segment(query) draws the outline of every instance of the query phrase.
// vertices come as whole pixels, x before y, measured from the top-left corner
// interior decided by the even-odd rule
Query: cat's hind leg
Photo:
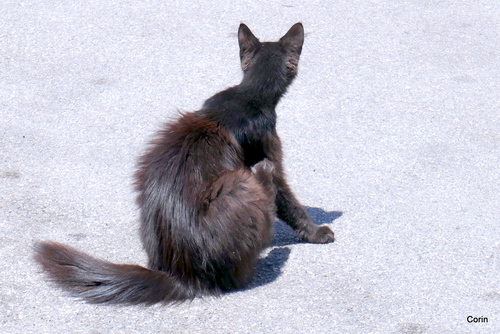
[[[264,190],[272,201],[274,203],[276,195],[276,188],[274,182],[274,174],[276,170],[274,163],[267,159],[265,159],[254,165],[251,169],[256,178],[259,182],[264,188]]]
[[[205,208],[199,217],[201,236],[206,247],[209,251],[210,258],[206,259],[206,263],[217,263],[217,270],[212,273],[213,280],[220,289],[224,291],[244,287],[253,276],[253,272],[260,252],[269,245],[272,238],[275,217],[274,188],[272,177],[273,164],[269,162],[256,165],[252,171],[241,169],[225,173],[211,185],[210,190],[205,202]]]

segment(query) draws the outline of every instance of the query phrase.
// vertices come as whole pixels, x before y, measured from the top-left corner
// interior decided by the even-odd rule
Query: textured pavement
[[[496,0],[462,1],[441,0],[363,1],[228,1],[196,2],[132,0],[16,1],[2,0],[0,10],[0,333],[500,333],[500,3]],[[138,235],[138,215],[132,184],[136,160],[158,126],[181,111],[197,110],[207,97],[241,80],[236,32],[242,21],[262,40],[277,40],[298,20],[304,23],[306,38],[296,81],[278,107],[278,130],[283,142],[288,179],[296,194],[318,223],[327,223],[335,230],[337,239],[332,245],[301,244],[285,225],[277,223],[275,243],[259,264],[256,279],[247,290],[215,298],[198,299],[178,306],[126,307],[89,305],[69,297],[45,281],[31,255],[34,241],[54,239],[113,262],[146,264]]]

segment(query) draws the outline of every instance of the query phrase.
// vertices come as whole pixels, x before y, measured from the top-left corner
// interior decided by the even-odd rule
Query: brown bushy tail
[[[90,303],[125,304],[145,304],[181,302],[188,299],[193,299],[196,292],[178,281],[164,272],[151,270],[137,265],[120,265],[97,259],[85,254],[65,245],[52,242],[40,242],[35,245],[35,258],[43,267],[51,279],[64,289],[70,292],[73,296],[81,298]]]

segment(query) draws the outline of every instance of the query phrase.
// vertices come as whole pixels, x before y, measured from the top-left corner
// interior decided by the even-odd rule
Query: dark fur
[[[148,269],[134,265],[119,265],[96,259],[64,245],[50,242],[41,242],[36,245],[36,259],[54,281],[74,295],[93,303],[109,303],[144,304],[178,302],[204,294],[214,294],[243,287],[251,278],[259,254],[271,241],[276,214],[293,228],[303,240],[316,243],[328,243],[334,240],[334,233],[327,226],[317,227],[296,199],[287,184],[283,173],[281,144],[276,132],[276,118],[275,107],[296,75],[304,36],[302,24],[297,23],[277,42],[261,43],[244,24],[240,25],[238,35],[241,63],[244,74],[241,84],[221,92],[208,99],[201,110],[183,115],[176,121],[165,126],[141,159],[136,177],[137,200],[141,211],[141,238],[148,257]]]

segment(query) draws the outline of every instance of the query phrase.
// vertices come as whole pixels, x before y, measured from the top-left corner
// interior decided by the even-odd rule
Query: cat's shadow
[[[255,277],[246,289],[250,289],[268,284],[276,280],[281,275],[283,267],[289,257],[291,250],[288,246],[302,242],[291,228],[282,221],[277,221],[275,225],[275,232],[272,244],[272,250],[263,258],[258,261]],[[327,212],[319,208],[305,207],[312,220],[318,225],[328,224],[342,216],[342,212],[335,211],[331,212]]]

